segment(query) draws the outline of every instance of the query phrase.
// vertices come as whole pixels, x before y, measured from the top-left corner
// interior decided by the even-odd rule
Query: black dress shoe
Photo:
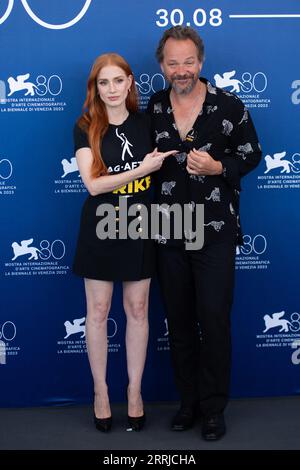
[[[190,406],[182,406],[176,414],[173,419],[171,425],[171,429],[174,431],[184,431],[188,429],[192,428],[195,422],[195,411],[194,407]]]
[[[95,414],[94,415],[94,423],[97,430],[104,432],[109,432],[111,428],[112,424],[112,418],[111,416],[107,418],[97,418]]]
[[[145,412],[142,416],[138,417],[130,417],[128,414],[127,418],[128,420],[128,424],[127,431],[140,431],[142,430],[144,426],[146,421],[146,417]]]
[[[202,426],[202,436],[204,440],[208,441],[212,441],[220,439],[226,432],[226,427],[223,413],[217,413],[210,415],[204,416]]]

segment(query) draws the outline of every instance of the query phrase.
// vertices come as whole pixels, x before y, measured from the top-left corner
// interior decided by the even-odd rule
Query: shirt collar
[[[214,105],[216,103],[217,97],[217,88],[212,85],[208,80],[202,77],[200,77],[200,81],[206,85],[207,89],[206,97],[204,102],[204,106],[210,105]]]
[[[212,85],[206,78],[200,76],[199,80],[206,85],[207,89],[206,97],[204,102],[204,106],[213,105],[216,103],[217,97],[217,88]],[[167,97],[168,105],[170,102],[170,93],[172,88],[170,84],[167,90]]]

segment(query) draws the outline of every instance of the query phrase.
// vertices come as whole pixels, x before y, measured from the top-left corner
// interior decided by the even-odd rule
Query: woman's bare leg
[[[141,384],[144,368],[146,356],[148,340],[148,305],[149,291],[151,279],[140,280],[142,281],[123,282],[123,303],[127,319],[126,334],[126,343],[127,365],[129,382],[128,389],[128,415],[132,417],[138,417],[143,415],[143,403],[141,395]]]
[[[86,338],[89,361],[93,378],[95,398],[94,403],[94,409],[96,417],[101,419],[110,417],[111,415],[106,379],[107,359],[107,320],[110,309],[113,289],[113,282],[85,279],[85,286],[87,306],[86,331]]]

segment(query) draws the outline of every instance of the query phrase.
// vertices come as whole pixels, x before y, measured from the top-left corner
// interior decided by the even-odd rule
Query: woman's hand
[[[143,160],[139,167],[139,168],[143,173],[145,175],[149,174],[156,171],[160,169],[162,165],[165,158],[171,155],[174,155],[179,152],[177,150],[173,150],[166,152],[158,152],[157,148],[155,148],[153,152],[146,154],[146,155]]]

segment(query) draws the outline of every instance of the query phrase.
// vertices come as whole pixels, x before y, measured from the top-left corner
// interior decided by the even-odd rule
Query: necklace
[[[203,104],[205,99],[205,93],[206,91],[202,85],[200,92],[196,97],[192,104],[187,107],[183,107],[182,105],[175,105],[174,101],[174,97],[170,94],[170,100],[177,130],[182,140],[186,140],[185,139],[188,133],[192,128],[199,114],[201,113]]]

